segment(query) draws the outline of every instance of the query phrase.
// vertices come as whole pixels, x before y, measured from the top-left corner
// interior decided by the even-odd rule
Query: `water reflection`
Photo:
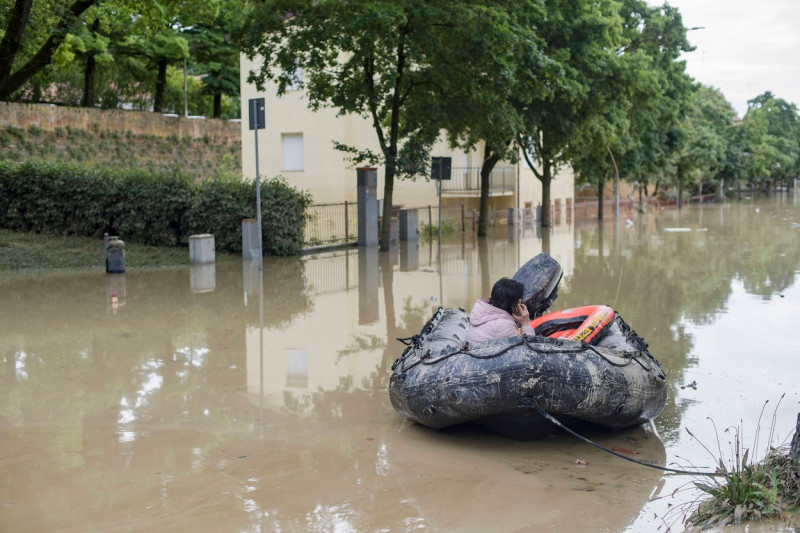
[[[427,242],[401,243],[391,255],[352,249],[298,258],[265,260],[263,273],[251,262],[215,264],[213,290],[198,290],[190,269],[132,272],[116,277],[94,272],[36,274],[0,280],[0,502],[0,521],[8,531],[72,531],[112,529],[122,521],[130,528],[165,528],[165,516],[187,529],[255,530],[409,529],[462,530],[499,524],[513,528],[555,527],[562,531],[650,529],[661,500],[646,503],[654,494],[669,495],[680,480],[624,463],[565,438],[525,444],[467,428],[435,433],[402,422],[392,409],[386,393],[391,364],[403,347],[394,339],[416,334],[438,305],[471,308],[476,297],[487,296],[494,282],[546,248],[561,264],[565,272],[555,309],[598,303],[612,304],[647,341],[669,375],[669,402],[657,425],[664,443],[634,432],[596,435],[607,444],[641,449],[659,463],[685,457],[703,466],[710,461],[682,429],[688,426],[712,444],[701,427],[709,416],[725,425],[755,418],[764,401],[788,389],[787,406],[800,401],[789,377],[799,372],[786,320],[800,314],[798,215],[790,199],[764,203],[744,202],[626,216],[632,223],[562,217],[563,224],[538,233],[528,223],[515,230],[499,223],[487,240],[454,234],[440,248]],[[112,292],[122,299],[115,316],[110,308]],[[36,512],[42,499],[50,502],[48,514]],[[777,421],[794,421],[794,409]],[[584,467],[572,464],[579,457],[589,462]]]

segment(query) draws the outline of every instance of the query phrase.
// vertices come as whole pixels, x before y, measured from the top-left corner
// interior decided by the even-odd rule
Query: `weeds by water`
[[[768,448],[764,456],[757,460],[761,423],[766,402],[757,423],[752,450],[744,446],[742,425],[727,428],[723,431],[733,438],[728,442],[729,450],[723,451],[719,434],[714,425],[717,438],[717,452],[712,452],[705,444],[701,444],[716,460],[716,469],[713,476],[694,479],[691,485],[701,490],[705,497],[689,503],[687,508],[682,509],[686,524],[704,529],[768,518],[784,521],[794,524],[798,521],[800,508],[800,468],[786,441],[773,446],[775,431],[775,412],[773,416],[768,439]],[[664,520],[669,531],[668,519]],[[692,438],[697,438],[687,429]]]

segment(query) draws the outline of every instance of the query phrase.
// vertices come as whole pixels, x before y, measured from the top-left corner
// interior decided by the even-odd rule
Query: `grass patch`
[[[0,229],[0,271],[22,271],[72,269],[78,270],[105,269],[104,243],[102,239],[71,236],[57,236],[4,230]],[[147,269],[177,267],[189,265],[189,247],[160,247],[126,242],[126,269]],[[215,256],[216,262],[229,262],[238,260],[240,256],[216,252]]]

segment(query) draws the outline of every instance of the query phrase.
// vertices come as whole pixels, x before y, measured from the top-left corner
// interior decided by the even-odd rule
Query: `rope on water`
[[[583,441],[604,451],[618,457],[640,465],[668,472],[698,476],[707,476],[711,477],[721,475],[716,473],[708,472],[689,471],[656,465],[628,457],[594,442],[571,429],[566,426],[539,406],[535,399],[531,398],[524,398],[520,401],[520,405],[524,407],[532,407],[543,417],[560,428]]]

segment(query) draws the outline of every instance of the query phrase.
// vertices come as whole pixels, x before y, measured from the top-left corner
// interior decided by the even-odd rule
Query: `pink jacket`
[[[512,315],[505,311],[493,306],[486,300],[478,298],[469,316],[470,322],[470,327],[468,333],[468,342],[475,343],[520,335],[515,320]],[[535,333],[529,324],[523,324],[521,329],[524,334],[534,335]]]

